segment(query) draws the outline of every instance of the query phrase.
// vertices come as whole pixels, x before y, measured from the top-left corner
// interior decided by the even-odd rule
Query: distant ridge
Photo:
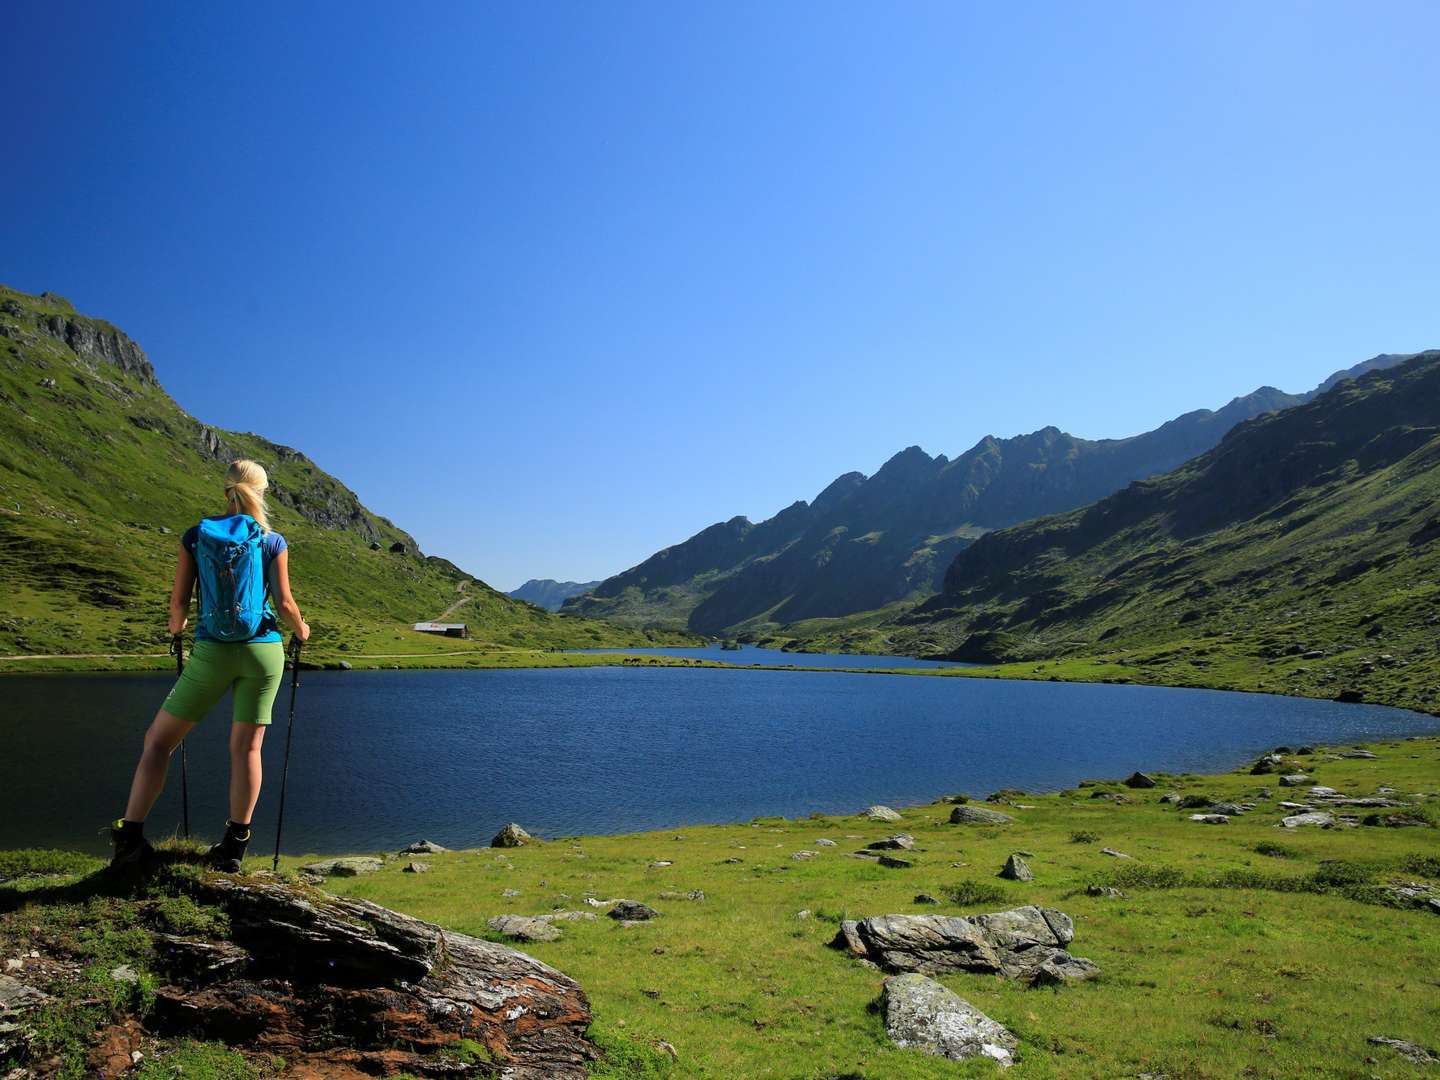
[[[1214,447],[1238,424],[1264,414],[1303,404],[1341,381],[1404,362],[1411,354],[1382,354],[1330,376],[1314,390],[1293,395],[1266,385],[1215,410],[1201,409],[1178,416],[1151,431],[1124,439],[1084,440],[1051,426],[1010,438],[985,437],[953,461],[912,446],[894,455],[872,476],[850,471],[837,478],[810,503],[800,500],[758,525],[739,515],[709,527],[565,603],[563,610],[643,626],[689,630],[709,634],[763,632],[805,620],[835,618],[917,602],[938,592],[953,557],[988,531],[1091,503],[1135,481],[1163,473]]]
[[[552,612],[558,611],[568,598],[585,593],[601,583],[597,580],[583,583],[568,581],[561,582],[551,579],[530,579],[521,586],[506,593],[509,597],[530,603]]]

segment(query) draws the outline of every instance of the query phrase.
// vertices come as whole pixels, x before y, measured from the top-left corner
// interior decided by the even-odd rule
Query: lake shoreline
[[[518,650],[495,653],[460,652],[440,654],[411,654],[380,657],[329,655],[318,661],[302,661],[302,671],[418,671],[472,670],[477,671],[559,669],[593,667],[651,668],[913,676],[989,679],[1029,682],[1053,682],[1077,685],[1126,685],[1233,692],[1349,704],[1378,705],[1440,718],[1440,704],[1389,700],[1383,695],[1353,703],[1314,694],[1287,692],[1260,685],[1248,680],[1225,680],[1176,682],[1145,678],[1143,673],[1104,659],[1066,658],[1051,661],[945,667],[859,667],[764,663],[740,663],[655,655],[637,651],[545,651]],[[64,675],[167,674],[173,667],[173,656],[163,654],[107,654],[94,660],[135,660],[123,665],[87,662],[91,656],[49,657],[32,661],[0,656],[0,680],[13,675]]]

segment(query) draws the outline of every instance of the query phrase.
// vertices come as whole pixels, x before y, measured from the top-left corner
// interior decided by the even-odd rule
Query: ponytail
[[[249,514],[256,521],[264,532],[270,532],[264,494],[268,487],[268,477],[264,468],[256,462],[246,459],[239,459],[231,463],[226,473],[225,494],[232,512]]]

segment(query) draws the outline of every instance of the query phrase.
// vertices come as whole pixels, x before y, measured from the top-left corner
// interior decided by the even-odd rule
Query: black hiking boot
[[[125,871],[142,868],[150,864],[155,858],[155,850],[143,834],[143,823],[130,822],[119,818],[109,828],[110,840],[114,849],[110,865],[112,871]]]
[[[217,870],[227,873],[239,873],[251,834],[250,826],[227,821],[225,834],[221,841],[210,848],[206,857],[210,865]]]

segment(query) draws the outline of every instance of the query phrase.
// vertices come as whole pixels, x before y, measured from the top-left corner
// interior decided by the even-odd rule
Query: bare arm
[[[273,560],[271,566],[271,594],[280,620],[295,632],[300,641],[307,641],[310,633],[310,628],[304,620],[298,607],[291,593],[288,574],[288,549],[280,552]]]
[[[181,635],[188,623],[188,614],[192,596],[196,581],[196,565],[193,556],[181,545],[179,553],[169,606],[168,626],[172,636]]]

